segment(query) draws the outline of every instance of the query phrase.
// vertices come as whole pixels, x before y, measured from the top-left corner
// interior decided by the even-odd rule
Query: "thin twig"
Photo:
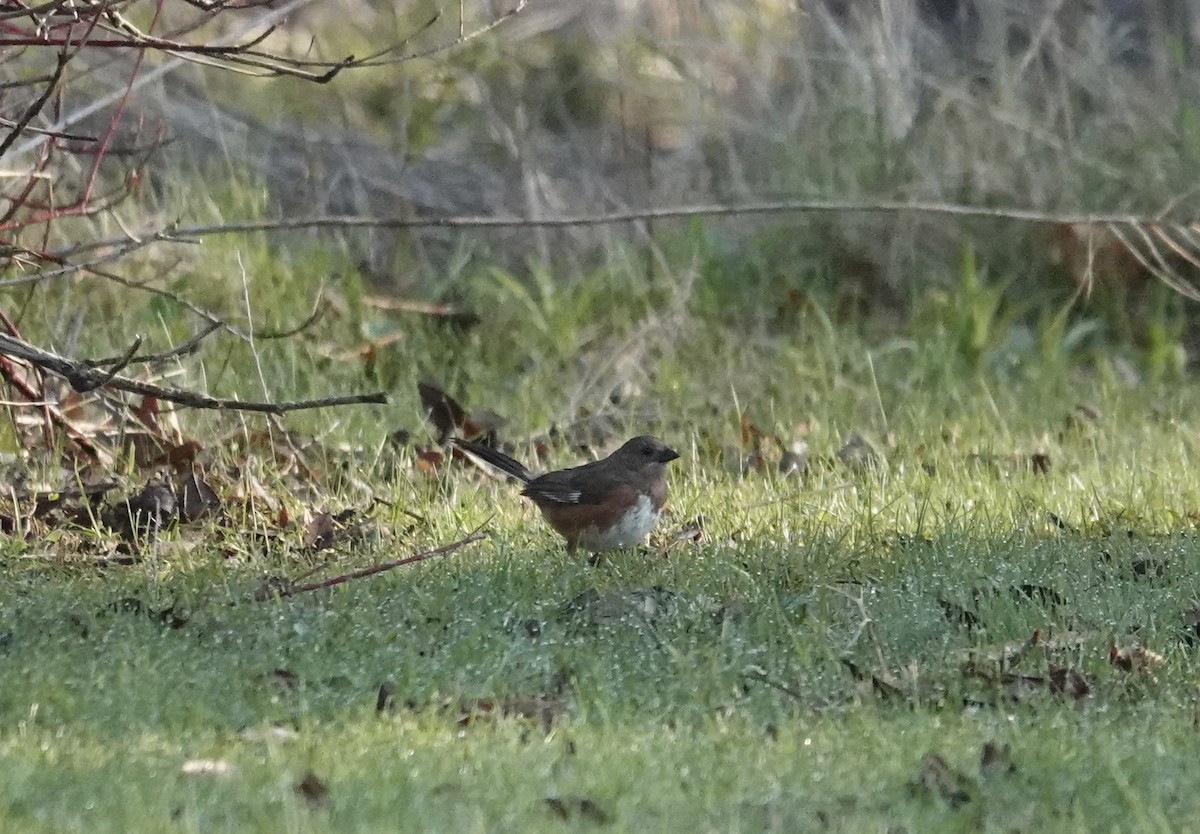
[[[399,567],[423,561],[434,557],[448,554],[485,538],[487,533],[477,530],[454,542],[398,559],[378,564],[316,582],[298,585],[294,584],[286,584],[281,587],[271,587],[267,593],[257,592],[249,599],[253,601],[264,601],[277,598],[294,596],[301,593],[333,587],[355,579],[366,578]]]
[[[324,311],[324,287],[322,286],[318,289],[311,313],[300,323],[288,329],[276,330],[263,330],[251,331],[251,335],[255,339],[264,341],[290,338],[308,329],[320,319]]]
[[[250,341],[251,336],[207,310],[200,307],[177,293],[144,282],[133,281],[110,271],[97,268],[97,264],[118,260],[126,254],[156,241],[169,239],[161,233],[155,233],[133,242],[129,237],[119,238],[125,245],[121,251],[107,253],[90,262],[66,265],[61,268],[12,279],[0,279],[0,289],[31,284],[84,271],[130,289],[163,297],[183,307],[202,319],[214,329],[221,328],[244,341]],[[64,259],[61,253],[50,254],[33,252],[31,256],[61,264]],[[99,248],[88,245],[72,247],[74,252]]]
[[[112,367],[104,371],[103,375],[88,381],[88,388],[84,389],[79,388],[75,389],[82,393],[104,387],[115,378],[131,363],[142,343],[142,336],[137,336],[123,355],[119,357]]]
[[[31,120],[40,112],[56,89],[62,78],[65,69],[74,54],[65,48],[58,56],[56,67],[41,95],[27,107],[24,113],[17,119],[8,135],[0,143],[0,157],[2,157],[22,133]]]
[[[428,49],[413,53],[407,54],[401,58],[406,61],[433,56],[445,52],[481,37],[492,31],[523,11],[529,0],[520,0],[515,7],[498,15],[487,23],[467,33],[460,32],[458,37],[451,41],[436,45]]]
[[[291,0],[281,7],[269,9],[237,31],[202,45],[195,45],[130,34],[122,41],[90,41],[86,46],[108,46],[118,48],[157,49],[170,56],[154,69],[134,79],[129,89],[102,96],[45,129],[52,132],[60,132],[109,105],[115,100],[180,68],[185,62],[208,63],[235,72],[250,72],[257,75],[289,75],[318,83],[325,83],[347,68],[376,66],[381,64],[415,60],[451,50],[487,34],[522,11],[529,0],[519,0],[513,9],[501,13],[487,23],[448,42],[439,44],[428,50],[403,55],[384,61],[377,60],[403,46],[412,36],[389,48],[360,59],[351,56],[340,61],[312,62],[246,49],[258,41],[236,46],[231,45],[260,26],[271,30],[297,9],[310,4],[313,0]],[[29,138],[16,149],[15,156],[20,156],[46,143],[46,136],[38,135]],[[230,6],[223,3],[206,3],[188,0],[188,4],[207,11],[210,16]],[[46,45],[45,37],[24,37],[28,45]],[[328,67],[327,71],[320,73],[304,72],[304,66]],[[13,18],[30,16],[37,10],[26,8],[12,15]],[[440,17],[440,12],[416,30],[421,33]],[[240,8],[265,5],[254,0]],[[181,29],[177,36],[197,28],[192,26]],[[53,8],[60,4],[52,3],[41,8]],[[107,4],[98,6],[103,11]]]
[[[803,694],[796,689],[772,678],[762,667],[752,666],[743,671],[743,677],[748,680],[759,682],[788,696],[798,701],[806,700]]]
[[[36,374],[38,384],[36,388],[26,380],[25,376],[7,356],[0,356],[0,374],[6,382],[29,401],[36,401],[44,403],[42,407],[44,434],[48,444],[52,442],[55,427],[62,429],[79,447],[84,455],[96,461],[102,460],[101,450],[84,432],[76,427],[63,411],[58,403],[47,402],[44,381],[39,368],[30,369]],[[0,326],[10,335],[5,337],[20,341],[19,330],[4,310],[0,309]]]
[[[137,355],[133,356],[126,364],[136,364],[157,365],[168,360],[191,355],[198,350],[202,341],[222,326],[221,321],[209,321],[201,330],[188,340],[172,348],[157,353]],[[109,366],[122,360],[123,356],[81,360],[82,364],[92,367],[102,367]]]

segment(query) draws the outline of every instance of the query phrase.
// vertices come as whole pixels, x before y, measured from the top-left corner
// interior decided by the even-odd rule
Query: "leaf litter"
[[[304,506],[305,523],[297,529],[290,506],[329,480],[318,463],[335,462],[329,474],[344,479],[344,469],[337,466],[338,456],[312,439],[285,430],[253,431],[245,428],[213,445],[224,454],[202,463],[203,445],[181,433],[177,410],[164,411],[156,399],[147,396],[133,412],[141,444],[155,439],[154,454],[130,446],[134,473],[150,471],[140,487],[113,499],[123,482],[106,463],[65,460],[59,473],[63,484],[39,489],[19,484],[10,489],[13,510],[0,520],[0,528],[43,546],[37,559],[107,568],[137,564],[151,551],[161,558],[202,544],[234,560],[272,556],[294,562],[297,557],[362,548],[370,550],[395,534],[378,526],[372,515],[378,500],[374,496],[366,507],[331,510]],[[263,600],[339,584],[454,551],[481,538],[476,532],[454,542],[318,581],[306,581],[312,570],[293,576],[269,576],[248,598]],[[452,399],[432,389],[424,393],[441,419],[467,419]],[[493,429],[501,423],[493,414],[475,418]],[[371,487],[363,482],[359,490],[369,494]],[[327,568],[333,560],[327,559],[315,569]]]

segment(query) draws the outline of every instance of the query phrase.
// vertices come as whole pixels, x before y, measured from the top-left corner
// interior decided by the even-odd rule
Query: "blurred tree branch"
[[[201,331],[182,345],[140,356],[138,339],[119,357],[101,362],[74,361],[23,339],[7,312],[0,307],[0,375],[20,401],[43,408],[47,445],[55,432],[63,432],[94,458],[95,447],[46,389],[45,371],[66,378],[76,391],[122,391],[174,402],[189,407],[280,413],[300,409],[385,401],[383,394],[350,395],[291,402],[244,401],[158,385],[122,373],[134,365],[143,367],[196,354],[205,338],[218,329],[253,338],[181,295],[119,274],[126,256],[151,244],[175,240],[168,229],[137,237],[130,233],[113,246],[87,237],[89,224],[76,222],[110,216],[124,228],[146,225],[112,213],[139,190],[139,170],[165,143],[161,130],[155,140],[119,150],[116,139],[127,117],[126,105],[133,90],[191,61],[229,72],[272,78],[284,76],[323,85],[343,72],[440,54],[490,32],[525,8],[525,0],[468,28],[463,4],[459,3],[457,34],[422,52],[404,53],[409,42],[441,18],[438,11],[398,42],[364,57],[315,60],[270,47],[286,16],[313,3],[307,0],[175,0],[52,0],[38,4],[17,0],[0,8],[0,89],[5,99],[6,116],[0,119],[0,157],[7,163],[0,175],[0,288],[26,288],[26,302],[55,278],[113,281],[130,290],[160,293],[202,320]],[[259,335],[279,338],[302,331],[319,318],[322,308],[319,296],[310,317],[295,327]],[[117,88],[93,93],[102,69],[122,72]],[[81,107],[66,113],[64,90],[90,96]],[[87,132],[70,129],[85,118],[103,126]],[[158,65],[143,71],[146,57],[161,55]]]

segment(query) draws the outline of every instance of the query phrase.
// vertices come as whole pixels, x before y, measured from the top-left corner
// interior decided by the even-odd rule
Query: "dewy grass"
[[[465,331],[369,307],[352,277],[330,285],[327,315],[293,338],[247,343],[222,333],[172,377],[224,395],[261,396],[259,365],[274,397],[309,397],[386,386],[391,405],[287,418],[314,476],[302,482],[284,471],[292,462],[245,447],[226,416],[184,415],[185,432],[208,445],[202,458],[225,492],[251,478],[297,521],[309,510],[368,510],[364,535],[316,556],[303,548],[303,524],[282,533],[231,503],[232,528],[200,525],[164,533],[138,564],[97,566],[88,535],[70,552],[59,529],[4,541],[0,560],[0,831],[322,830],[557,831],[567,827],[675,831],[1183,829],[1196,820],[1194,591],[1199,573],[1194,385],[1134,383],[1137,360],[1098,345],[1046,351],[1036,324],[999,316],[977,355],[963,355],[961,333],[932,317],[900,325],[838,324],[814,304],[780,320],[769,297],[717,307],[685,257],[651,289],[633,264],[574,283],[515,275],[465,276],[464,300],[482,319]],[[426,473],[388,435],[400,428],[429,445],[415,383],[437,379],[470,409],[493,409],[509,419],[501,434],[512,441],[558,424],[567,441],[550,449],[543,466],[578,463],[579,425],[613,438],[651,430],[676,446],[670,513],[647,552],[614,554],[596,567],[569,555],[512,486],[454,465]],[[245,267],[252,299],[273,298],[263,323],[280,330],[305,319],[328,272],[326,258],[280,257],[243,240],[218,258]],[[338,574],[450,541],[483,524],[490,539],[449,556],[324,591],[263,602],[247,601],[266,577]],[[139,308],[129,295],[83,355],[119,354],[131,332],[185,334],[168,299]],[[808,443],[805,474],[781,475],[774,438]],[[1162,660],[1129,672],[1109,660],[1139,645]],[[50,328],[61,310],[31,304],[26,329]],[[850,435],[861,433],[873,454],[838,458]],[[757,432],[768,465],[741,473]],[[363,352],[381,333],[404,336]]]
[[[502,269],[472,251],[454,271],[399,279],[418,293],[444,292],[482,316],[466,329],[370,306],[354,270],[298,232],[275,241],[233,235],[138,251],[119,266],[246,328],[242,275],[259,329],[285,331],[306,319],[323,285],[329,301],[321,318],[291,338],[249,341],[221,332],[167,377],[224,396],[299,398],[385,387],[390,406],[288,417],[314,477],[300,483],[280,471],[296,461],[244,447],[228,414],[183,417],[225,491],[252,477],[295,522],[282,533],[231,502],[232,526],[169,531],[135,564],[95,564],[96,536],[35,528],[0,545],[0,831],[564,831],[1186,830],[1200,818],[1196,749],[1197,389],[1174,375],[1180,339],[1171,310],[1151,311],[1148,349],[1112,348],[1096,321],[1021,313],[993,285],[1012,282],[1041,304],[1043,239],[1009,230],[986,255],[1011,265],[953,275],[964,228],[933,220],[796,219],[757,242],[731,222],[725,247],[709,244],[699,223],[664,243],[661,260],[618,251],[593,275]],[[652,88],[708,112],[681,145],[698,147],[720,199],[750,188],[810,194],[962,195],[975,203],[1159,207],[1193,171],[1172,117],[1188,74],[1150,90],[1136,74],[1109,72],[1104,39],[1066,44],[1035,15],[1033,42],[1062,49],[1061,76],[1024,59],[1010,78],[932,77],[906,38],[889,40],[881,72],[867,71],[877,33],[783,25],[771,15],[730,28],[722,4],[686,25],[719,33],[726,45],[705,58],[656,37],[652,60],[597,62],[592,70],[637,135],[689,122],[633,101],[677,54],[691,70]],[[569,555],[512,488],[456,466],[425,473],[388,435],[401,428],[428,444],[415,382],[432,377],[471,407],[503,413],[506,439],[565,428],[546,465],[577,462],[580,424],[607,436],[655,431],[679,449],[670,514],[648,552],[617,554],[595,567]],[[505,113],[537,112],[572,85],[544,68],[546,42],[482,43],[463,69],[474,86],[380,78],[388,105],[354,119],[407,147],[449,123],[470,136],[509,135],[557,213],[611,192],[583,167],[569,178],[537,176],[565,146],[504,125]],[[119,355],[140,332],[158,349],[189,336],[194,321],[177,300],[91,279],[40,287],[6,305],[28,337],[77,356]],[[175,177],[142,208],[189,221],[317,211],[280,148],[223,191],[224,160],[201,186]],[[839,323],[828,310],[858,261],[888,265],[926,298],[911,321]],[[454,539],[481,524],[490,540],[436,561],[295,598],[248,602],[265,577],[348,571]],[[302,547],[305,510],[371,509],[364,535],[315,556]],[[777,473],[774,437],[808,444],[804,476]],[[57,487],[55,466],[22,461],[22,473]],[[845,462],[836,453],[857,433],[874,452]],[[1111,663],[1140,647],[1154,653],[1141,671]],[[882,105],[920,102],[908,128]],[[740,472],[761,434],[767,466]],[[272,103],[302,95],[312,113],[309,87],[272,90]],[[582,261],[597,238],[585,236],[560,261]],[[281,426],[247,417],[247,428],[281,439]],[[1022,106],[1024,85],[1062,91]],[[713,95],[738,99],[733,119]],[[501,165],[493,145],[471,155]],[[362,28],[392,45],[387,25]]]
[[[956,355],[957,336],[934,328],[893,331],[882,344],[828,321],[794,330],[699,318],[667,286],[660,299],[564,288],[515,300],[493,285],[481,324],[465,334],[419,325],[385,362],[397,396],[391,407],[293,419],[323,436],[319,479],[299,488],[265,458],[241,461],[298,519],[306,509],[376,508],[368,533],[335,551],[327,573],[348,571],[488,528],[490,540],[438,560],[297,598],[246,602],[265,574],[296,577],[320,565],[293,534],[228,538],[218,527],[167,532],[139,564],[101,568],[38,537],[5,543],[0,590],[0,831],[542,831],[574,827],[674,831],[1187,829],[1200,814],[1194,740],[1197,549],[1196,392],[1191,385],[1123,387],[1112,358],[1094,352],[1087,367],[1032,345],[1015,365]],[[511,486],[456,466],[425,474],[385,438],[396,427],[424,436],[414,383],[428,376],[449,380],[469,408],[492,408],[510,418],[504,436],[515,439],[547,425],[588,373],[599,389],[625,375],[612,433],[653,430],[677,446],[670,514],[647,552],[614,554],[596,567],[570,555]],[[260,343],[258,358],[280,397],[371,385],[361,361],[328,348],[365,338],[348,313],[295,340]],[[804,476],[742,468],[744,427],[809,444]],[[215,386],[258,385],[245,345],[218,342],[198,360]],[[272,279],[295,282],[271,314],[305,316],[319,276],[290,273]],[[540,318],[536,362],[515,359],[512,332],[534,304]],[[1129,672],[1110,662],[1110,650],[1150,649],[1162,662]],[[836,454],[853,432],[864,435],[875,457],[842,462]],[[215,472],[249,451],[220,442],[204,454]],[[581,452],[556,447],[546,466],[574,463]],[[703,541],[674,538],[699,519]]]

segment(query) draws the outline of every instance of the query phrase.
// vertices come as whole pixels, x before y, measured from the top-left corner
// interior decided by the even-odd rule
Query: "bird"
[[[594,554],[633,547],[642,542],[659,521],[667,498],[667,464],[679,457],[679,453],[655,437],[639,436],[629,440],[606,458],[578,466],[536,475],[520,462],[482,443],[458,439],[453,444],[470,455],[522,482],[524,486],[521,494],[532,501],[552,528],[565,539],[569,552],[581,548]]]

